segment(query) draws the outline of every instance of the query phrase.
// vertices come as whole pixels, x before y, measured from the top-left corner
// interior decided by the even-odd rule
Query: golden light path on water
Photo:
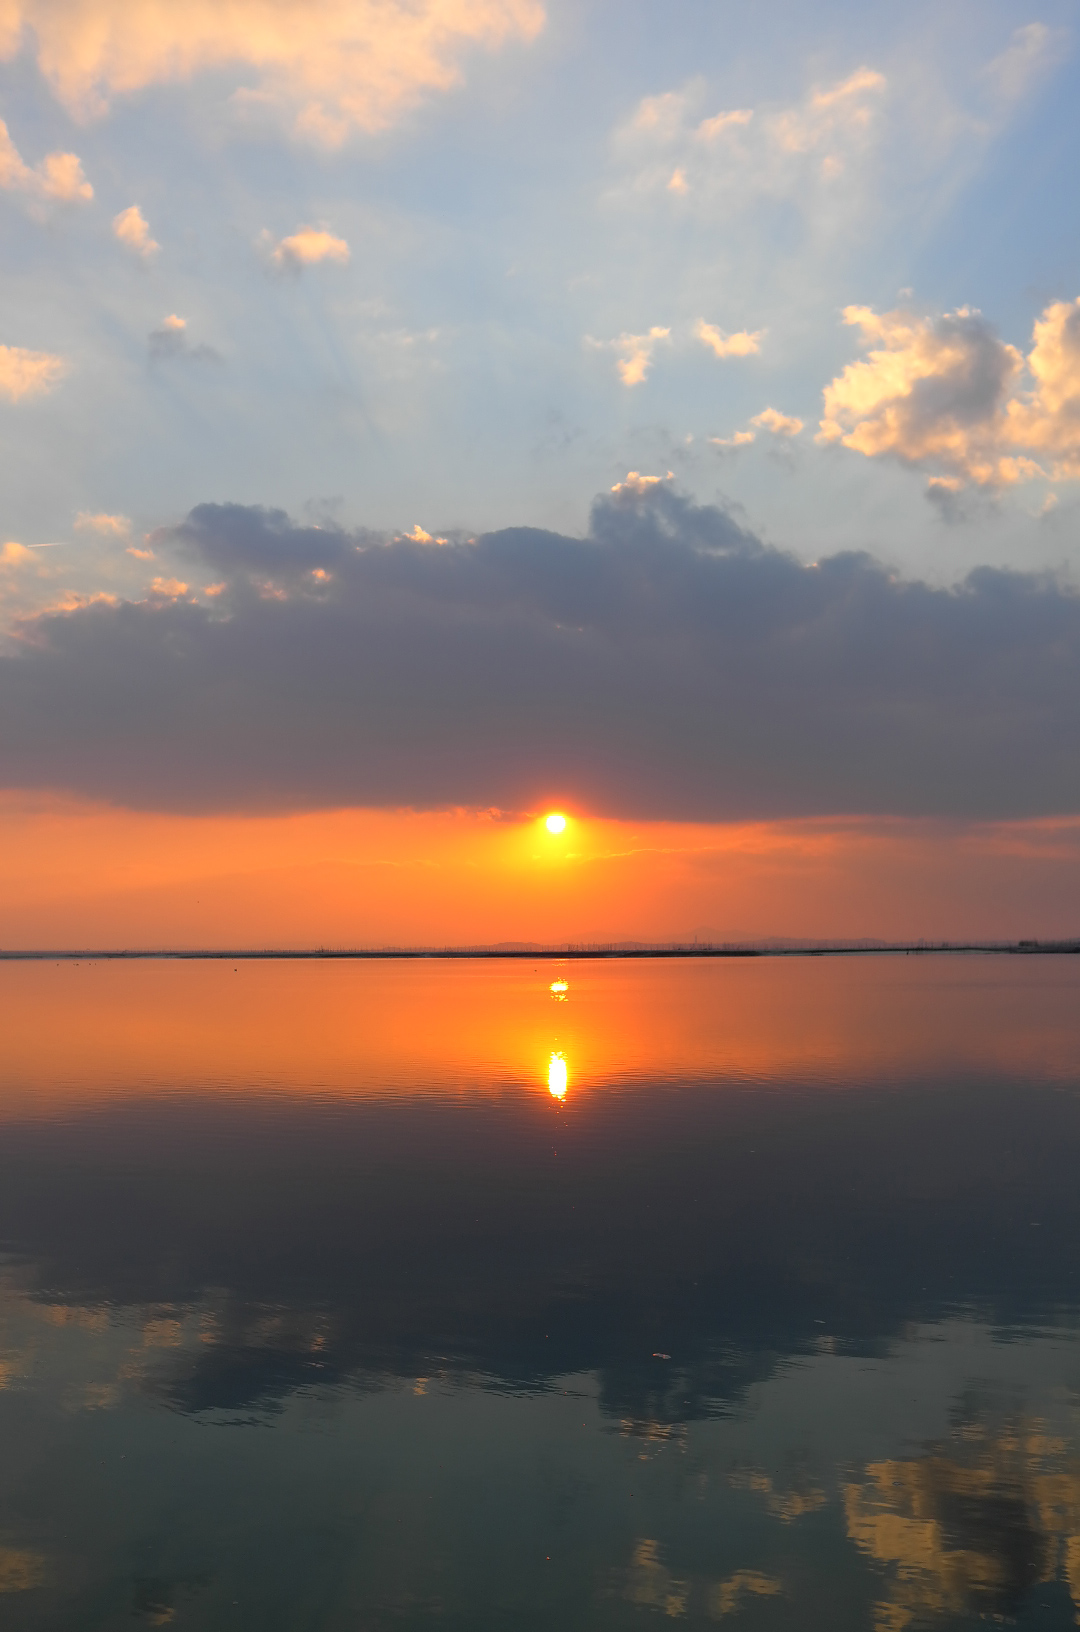
[[[558,1052],[553,1052],[550,1058],[548,1070],[548,1083],[549,1091],[554,1098],[561,1100],[565,1097],[567,1090],[567,1064],[563,1055]]]

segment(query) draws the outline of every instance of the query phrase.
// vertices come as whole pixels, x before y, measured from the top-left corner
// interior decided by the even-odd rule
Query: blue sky
[[[122,76],[85,46],[97,109],[55,67],[65,48],[49,31],[124,18],[108,0],[14,1],[8,60],[0,68],[0,113],[27,170],[52,153],[77,154],[92,199],[45,198],[32,177],[3,191],[4,344],[61,360],[49,388],[0,403],[5,440],[2,537],[27,546],[57,542],[45,580],[24,570],[7,592],[23,607],[66,589],[134,594],[163,567],[127,552],[201,502],[262,504],[349,527],[471,533],[518,523],[581,532],[592,500],[631,471],[673,478],[700,501],[725,503],[760,535],[806,559],[863,547],[909,572],[948,582],[980,562],[1075,567],[1078,482],[1029,446],[1042,474],[972,481],[968,457],[911,456],[903,441],[877,455],[816,441],[825,387],[867,351],[843,309],[905,310],[924,323],[967,307],[1023,354],[1042,311],[1080,295],[1076,154],[1080,147],[1075,4],[882,7],[618,3],[505,3],[501,38],[472,38],[478,13],[500,13],[498,0],[457,0],[438,55],[457,78],[446,87],[410,83],[407,60],[368,129],[347,117],[330,132],[301,129],[280,77],[240,54],[177,72],[166,51]],[[244,12],[300,11],[333,49],[341,6],[245,0]],[[331,256],[303,264],[275,248],[307,227],[340,244]],[[117,238],[114,220],[135,205],[157,250]],[[757,349],[721,357],[697,330],[704,323]],[[636,384],[619,377],[638,337],[657,331]],[[770,408],[785,425],[751,424]]]

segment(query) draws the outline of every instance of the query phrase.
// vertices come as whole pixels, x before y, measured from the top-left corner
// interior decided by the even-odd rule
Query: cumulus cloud
[[[305,266],[327,261],[342,265],[347,264],[350,258],[350,250],[346,241],[321,228],[306,226],[275,244],[271,234],[265,230],[259,241],[270,264],[282,271],[298,272]]]
[[[1002,341],[981,314],[966,307],[933,319],[903,310],[879,314],[867,307],[846,307],[844,321],[857,329],[869,355],[848,365],[825,389],[818,441],[839,443],[870,457],[891,457],[934,473],[996,488],[1047,474],[1057,479],[1080,478],[1080,300],[1049,305],[1034,326],[1033,345],[1026,359],[1016,347]]]
[[[1047,307],[1033,329],[1033,344],[1025,363],[1034,387],[1011,398],[1006,407],[1007,435],[1014,446],[1050,460],[1055,478],[1080,478],[1080,297],[1071,302],[1056,302]]]
[[[631,168],[633,194],[647,194],[662,188],[713,208],[721,195],[728,208],[762,194],[810,201],[823,183],[833,185],[856,161],[873,149],[880,133],[880,113],[887,90],[885,76],[865,65],[831,85],[815,88],[794,105],[724,110],[701,118],[703,85],[697,81],[685,90],[646,97],[615,136],[615,150]]]
[[[0,567],[9,568],[19,567],[33,562],[35,558],[31,549],[17,541],[9,540],[0,545]]]
[[[163,319],[161,324],[148,335],[148,349],[151,360],[185,359],[197,362],[221,363],[222,359],[220,353],[210,346],[202,343],[192,347],[188,337],[186,320],[175,314],[170,314]]]
[[[624,385],[631,387],[643,383],[652,365],[653,354],[658,344],[670,341],[670,328],[654,326],[644,334],[623,333],[614,340],[601,341],[587,335],[585,344],[592,349],[613,351],[616,356],[616,365],[619,377]]]
[[[127,540],[131,535],[131,519],[122,515],[99,512],[80,511],[76,517],[74,525],[76,530],[93,532],[101,536],[122,540]]]
[[[673,473],[670,469],[664,477],[643,474],[637,471],[629,471],[624,481],[614,484],[610,490],[615,495],[627,494],[643,496],[663,482],[674,480]]]
[[[14,402],[24,397],[45,393],[56,383],[66,370],[65,362],[60,356],[13,346],[0,345],[0,392]]]
[[[5,786],[51,787],[149,809],[216,810],[343,806],[544,808],[553,798],[587,811],[712,820],[847,812],[1006,818],[1080,809],[1080,596],[1052,579],[983,568],[952,590],[904,580],[864,554],[841,554],[810,567],[760,541],[723,510],[691,503],[670,481],[636,478],[596,502],[584,539],[522,527],[442,546],[293,523],[283,512],[207,504],[153,542],[176,563],[146,601],[97,602],[21,620],[0,659],[0,778]],[[205,580],[225,587],[211,600],[194,600],[178,586]]]
[[[411,531],[398,535],[403,539],[420,544],[442,546],[449,542],[447,537],[434,535],[423,528],[420,524],[416,523]],[[314,576],[326,577],[326,575],[321,568],[317,568],[312,570]]]
[[[743,331],[729,334],[701,319],[695,327],[694,332],[696,338],[713,351],[717,358],[722,359],[734,356],[741,357],[756,354],[760,351],[760,342],[764,336],[765,330],[751,332]]]
[[[144,259],[151,259],[160,251],[160,245],[152,238],[149,226],[137,205],[132,205],[116,215],[112,223],[114,235],[127,248]]]
[[[736,432],[728,438],[712,437],[708,439],[712,445],[725,450],[733,450],[748,446],[756,440],[756,430],[763,430],[775,436],[789,439],[799,435],[804,428],[804,421],[794,416],[788,416],[772,407],[768,407],[751,418],[749,424],[756,429],[744,429]]]
[[[267,109],[301,135],[333,148],[353,130],[381,130],[425,92],[445,90],[458,81],[458,57],[468,47],[496,48],[513,38],[529,41],[539,33],[545,16],[539,0],[230,0],[187,0],[183,6],[159,4],[159,0],[6,0],[0,16],[0,55],[10,58],[29,41],[41,71],[67,110],[80,119],[103,115],[113,99],[161,83],[184,81],[205,70],[231,72],[243,83],[237,99]]]
[[[0,188],[26,193],[38,201],[73,203],[90,201],[93,197],[93,188],[85,178],[79,158],[73,153],[57,152],[49,154],[33,168],[27,166],[16,148],[4,121],[0,119]]]
[[[771,407],[767,408],[752,418],[750,422],[754,427],[765,430],[774,435],[789,438],[799,435],[804,427],[804,421],[794,416],[788,416]]]

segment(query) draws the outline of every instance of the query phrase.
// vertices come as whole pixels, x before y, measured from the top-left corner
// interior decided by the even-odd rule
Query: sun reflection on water
[[[548,1072],[548,1083],[549,1091],[554,1098],[561,1100],[565,1097],[567,1090],[567,1066],[564,1056],[559,1052],[552,1052],[549,1063]]]
[[[565,1000],[568,989],[568,982],[564,980],[555,980],[550,985],[549,990],[552,996],[557,1000]]]

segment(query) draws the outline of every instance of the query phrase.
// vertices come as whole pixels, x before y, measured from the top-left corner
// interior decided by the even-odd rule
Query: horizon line
[[[1028,939],[988,941],[881,941],[863,938],[837,941],[784,939],[738,942],[639,943],[635,942],[502,943],[460,946],[401,946],[333,948],[111,948],[0,949],[0,962],[61,961],[442,961],[521,961],[531,958],[580,961],[705,958],[976,954],[999,955],[1080,954],[1079,937],[1053,940]]]

